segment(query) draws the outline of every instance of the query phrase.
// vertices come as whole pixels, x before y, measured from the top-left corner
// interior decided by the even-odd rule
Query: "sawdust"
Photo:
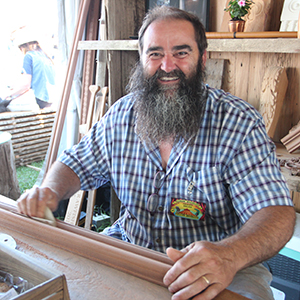
[[[68,266],[54,259],[49,257],[49,256],[37,249],[28,244],[21,241],[22,240],[15,239],[18,246],[18,250],[23,250],[23,252],[28,253],[29,251],[29,254],[34,256],[37,255],[41,256],[48,260],[67,268]]]

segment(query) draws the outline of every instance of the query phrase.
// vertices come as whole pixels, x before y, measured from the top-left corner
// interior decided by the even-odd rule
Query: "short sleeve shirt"
[[[23,70],[28,74],[32,76],[31,83],[31,87],[33,90],[36,98],[48,102],[49,100],[49,89],[51,89],[55,83],[55,74],[53,65],[49,58],[41,51],[29,51],[24,55],[23,66]]]
[[[173,146],[166,169],[162,168],[159,148],[148,147],[135,132],[135,117],[132,98],[130,94],[117,101],[105,115],[76,146],[62,154],[60,161],[67,165],[79,176],[82,190],[95,189],[109,181],[121,202],[120,217],[111,228],[106,231],[109,235],[116,236],[129,242],[163,252],[170,246],[180,249],[195,241],[203,240],[216,241],[223,239],[235,233],[256,211],[271,205],[293,205],[289,195],[289,190],[283,177],[276,157],[275,146],[268,136],[261,115],[248,103],[223,91],[206,86],[207,98],[205,112],[195,140],[191,146],[181,140]],[[149,196],[154,193],[158,195],[154,211],[149,212]],[[153,182],[157,173],[159,177],[159,183]]]

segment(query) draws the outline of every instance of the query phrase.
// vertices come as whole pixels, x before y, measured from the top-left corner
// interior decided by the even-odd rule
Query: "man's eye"
[[[174,55],[174,57],[179,58],[185,58],[188,54],[188,52],[186,51],[178,51],[180,52],[176,52]]]
[[[162,54],[157,52],[153,52],[155,53],[151,53],[150,52],[149,57],[154,60],[159,59],[162,57]]]

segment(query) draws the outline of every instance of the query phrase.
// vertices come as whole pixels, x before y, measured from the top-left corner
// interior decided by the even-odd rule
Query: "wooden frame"
[[[15,201],[0,195],[0,209],[1,227],[8,228],[13,231],[20,232],[25,235],[59,248],[76,254],[88,259],[108,266],[121,271],[143,279],[149,282],[165,287],[163,280],[164,275],[173,263],[165,254],[148,249],[128,243],[106,236],[97,233],[77,226],[73,226],[57,220],[57,228],[44,223],[37,221],[16,213],[16,208]],[[228,290],[224,290],[214,299],[219,300],[240,300],[247,299]]]

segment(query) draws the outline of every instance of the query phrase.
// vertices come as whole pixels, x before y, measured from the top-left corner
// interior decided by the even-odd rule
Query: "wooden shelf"
[[[294,38],[267,38],[255,39],[208,39],[208,46],[207,51],[220,52],[253,52],[276,53],[300,53],[300,39]],[[77,50],[107,50],[130,51],[138,51],[138,40],[108,40],[106,41],[79,41]]]
[[[276,53],[300,53],[300,39],[292,38],[278,38],[274,39],[208,39],[208,46],[207,51],[224,52],[253,52]]]

